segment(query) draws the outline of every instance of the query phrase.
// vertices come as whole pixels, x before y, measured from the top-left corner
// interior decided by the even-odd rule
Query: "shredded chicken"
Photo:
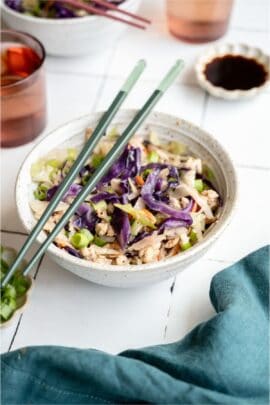
[[[59,234],[56,237],[54,241],[55,241],[60,248],[71,247],[72,249],[72,246],[68,238],[65,234],[65,231],[63,230],[61,230]]]
[[[102,236],[106,235],[108,231],[108,225],[109,227],[108,223],[102,222],[96,224],[95,229],[97,235]]]
[[[121,193],[121,180],[119,179],[112,179],[111,182],[111,186],[112,190],[118,193]]]
[[[129,262],[128,258],[124,255],[121,255],[119,256],[115,259],[116,265],[125,265],[129,264]]]
[[[172,196],[169,197],[170,204],[173,208],[180,209],[181,209],[181,205],[179,199],[176,198]]]
[[[164,242],[164,247],[168,249],[172,248],[178,244],[179,244],[179,242],[180,238],[178,237],[174,237],[176,238],[169,239],[165,244]]]
[[[155,249],[151,246],[143,248],[139,252],[139,256],[142,260],[143,263],[149,263],[154,261],[157,260],[158,255],[159,253],[159,249]]]
[[[189,186],[185,184],[180,184],[175,190],[174,195],[179,198],[182,197],[191,196],[197,203],[202,209],[207,217],[207,218],[212,219],[213,217],[213,213],[209,205],[208,206],[207,199],[203,196],[201,196],[196,189]]]
[[[81,254],[86,258],[91,261],[97,261],[97,259],[101,256],[105,256],[110,258],[114,258],[120,256],[121,252],[114,249],[112,249],[105,247],[100,247],[96,245],[93,244],[89,246],[91,247],[83,248],[81,250]]]
[[[189,203],[189,199],[185,197],[181,197],[180,200],[182,210],[183,209],[187,207]]]
[[[183,182],[189,186],[194,187],[195,177],[196,177],[196,173],[195,169],[189,169],[191,170],[184,171],[182,172],[181,179]]]
[[[219,196],[217,192],[213,190],[203,190],[201,194],[207,198],[207,202],[211,209],[216,209],[214,208],[218,207],[219,201]]]
[[[128,249],[129,250],[135,250],[139,251],[148,247],[153,247],[155,250],[160,248],[160,245],[165,236],[161,235],[157,235],[156,233],[151,234],[153,235],[148,236],[137,242],[132,244]]]
[[[31,200],[30,203],[29,202],[31,208],[34,213],[36,219],[39,219],[47,207],[48,206],[48,202],[47,201]]]

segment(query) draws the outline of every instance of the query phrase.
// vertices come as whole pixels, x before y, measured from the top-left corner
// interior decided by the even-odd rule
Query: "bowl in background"
[[[237,184],[235,169],[227,153],[219,143],[210,135],[203,130],[188,122],[173,116],[157,112],[153,112],[137,132],[143,136],[147,135],[153,129],[162,140],[177,140],[187,145],[192,153],[202,158],[214,171],[216,178],[216,185],[221,195],[223,203],[219,220],[205,234],[204,239],[188,250],[177,255],[161,261],[148,264],[123,266],[94,263],[73,256],[51,244],[47,251],[51,258],[61,266],[81,277],[99,284],[116,287],[132,287],[156,282],[173,276],[201,257],[219,236],[228,224],[232,216],[236,204]],[[35,185],[31,180],[30,169],[32,164],[52,150],[70,147],[83,147],[85,130],[88,127],[95,128],[103,113],[99,112],[82,117],[65,124],[52,132],[37,144],[24,161],[19,173],[16,186],[16,202],[19,216],[25,229],[30,232],[36,222],[28,202],[33,199],[33,192]],[[116,127],[120,133],[133,118],[138,110],[120,110],[110,127]],[[38,242],[42,243],[47,236],[43,231],[38,238]]]
[[[67,57],[101,52],[110,48],[129,25],[108,19],[104,17],[93,15],[82,17],[58,19],[49,19],[30,16],[14,11],[5,4],[4,0],[0,0],[3,20],[9,28],[30,34],[37,38],[44,46],[47,54]],[[124,10],[135,13],[138,9],[142,0],[126,0],[118,7]]]

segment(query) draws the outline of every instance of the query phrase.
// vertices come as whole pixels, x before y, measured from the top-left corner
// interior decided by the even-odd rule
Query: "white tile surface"
[[[48,56],[46,60],[46,67],[48,72],[53,73],[74,73],[86,75],[97,75],[101,76],[105,74],[107,65],[111,57],[113,50],[109,50],[104,52],[101,52],[93,57],[93,55],[80,57],[81,58],[64,58],[58,57]]]
[[[270,167],[269,150],[269,139],[270,117],[269,111],[270,103],[270,94],[264,93],[253,99],[245,101],[237,101],[233,102],[220,100],[210,97],[205,115],[204,126],[210,132],[226,147],[237,164],[248,165],[252,165],[260,167]]]
[[[35,288],[32,295],[31,303],[22,318],[20,327],[15,340],[13,348],[29,345],[53,344],[101,349],[116,353],[129,347],[139,347],[145,345],[163,343],[163,336],[170,297],[170,287],[172,279],[149,287],[137,289],[114,289],[97,286],[77,277],[54,264],[50,259],[46,258],[38,274]]]
[[[198,324],[211,318],[215,313],[210,301],[209,295],[210,283],[212,278],[216,273],[229,265],[229,263],[207,260],[203,259],[191,266],[182,273],[177,276],[168,313],[168,322],[166,330],[166,342],[169,343],[180,339],[194,327]]]
[[[140,12],[154,20],[151,27],[146,33],[129,28],[119,41],[116,47],[98,55],[75,59],[57,58],[48,58],[46,63],[48,88],[49,120],[47,131],[72,118],[94,110],[106,108],[128,72],[139,58],[147,58],[148,67],[138,85],[124,104],[126,108],[140,106],[175,59],[181,57],[185,59],[186,68],[178,83],[174,85],[157,106],[157,110],[174,114],[203,126],[217,137],[237,163],[240,184],[238,209],[230,225],[204,258],[179,275],[172,294],[170,290],[172,279],[150,287],[133,290],[110,289],[94,285],[78,278],[62,269],[46,258],[40,267],[31,300],[16,331],[17,322],[2,332],[2,352],[8,351],[12,341],[12,349],[27,345],[42,344],[55,344],[102,349],[115,353],[123,349],[173,341],[180,338],[195,325],[211,317],[214,313],[208,297],[210,281],[214,274],[251,251],[269,242],[270,237],[266,221],[269,202],[269,149],[270,122],[269,117],[270,91],[251,101],[233,103],[206,97],[203,91],[197,87],[193,69],[194,61],[209,44],[197,45],[185,44],[168,34],[163,0],[144,0]],[[222,41],[245,42],[262,47],[265,51],[270,52],[269,29],[269,0],[236,0],[230,29]],[[2,228],[12,231],[22,231],[16,212],[14,197],[14,184],[19,167],[34,143],[22,147],[3,150],[1,162],[1,211]],[[18,248],[22,243],[24,236],[3,234],[2,243]]]
[[[269,187],[270,181],[270,171],[265,170],[243,169],[238,169],[239,187],[239,197],[236,211],[231,223],[224,232],[222,236],[218,239],[207,255],[208,258],[235,261],[270,242],[269,217],[267,214],[268,201],[270,200],[270,191]]]
[[[77,74],[48,73],[47,78],[48,78],[47,83],[48,90],[49,124],[47,130],[48,131],[53,129],[61,124],[71,120],[76,117],[92,112],[95,108],[96,102],[102,83],[102,78],[85,75]]]
[[[159,102],[156,107],[157,110],[178,116],[194,122],[199,125],[201,123],[203,106],[205,95],[203,91],[199,88],[194,86],[188,86],[180,84],[176,84],[170,88],[164,97]],[[150,80],[152,81],[141,80],[128,97],[124,105],[125,108],[140,108],[149,96],[158,85],[158,80]],[[116,93],[121,86],[123,81],[120,79],[114,79],[108,78],[102,91],[96,109],[101,110],[106,109],[112,100],[112,96]]]
[[[269,30],[270,26],[270,4],[268,0],[236,0],[232,16],[231,25],[233,28],[237,28],[247,30],[253,30],[264,31]]]

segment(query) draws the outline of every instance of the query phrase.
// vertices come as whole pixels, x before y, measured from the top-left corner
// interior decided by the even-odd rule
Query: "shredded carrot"
[[[137,175],[135,178],[137,184],[140,185],[144,185],[145,182],[144,181],[142,177],[143,176]]]
[[[145,208],[143,209],[142,210],[147,218],[154,222],[156,222],[156,219],[150,211]]]
[[[194,202],[191,212],[196,212],[198,208],[198,204],[195,202]]]
[[[172,248],[171,253],[172,257],[173,256],[180,252],[180,249],[181,251],[180,245],[177,244],[176,246]]]

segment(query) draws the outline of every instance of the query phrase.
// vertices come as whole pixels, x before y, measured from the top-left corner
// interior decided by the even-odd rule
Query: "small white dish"
[[[177,255],[161,261],[148,264],[122,266],[96,263],[77,258],[51,244],[46,252],[61,266],[81,277],[98,284],[115,287],[132,287],[157,282],[175,275],[200,258],[220,235],[229,223],[235,208],[237,193],[237,185],[236,172],[229,156],[222,146],[210,135],[202,129],[182,119],[159,112],[153,112],[148,118],[137,133],[146,136],[152,129],[163,141],[176,140],[186,144],[195,155],[199,156],[211,167],[215,174],[217,187],[221,195],[223,202],[219,220],[207,231],[203,240],[187,250]],[[30,232],[36,222],[28,202],[33,200],[33,191],[35,186],[31,178],[30,169],[32,164],[52,150],[70,147],[83,147],[85,130],[88,127],[95,128],[103,113],[99,112],[75,119],[53,131],[39,142],[25,159],[18,176],[16,187],[16,202],[19,216],[25,229]],[[136,114],[138,110],[120,110],[110,127],[116,127],[121,133]],[[45,240],[46,235],[43,231],[36,240],[41,243]]]
[[[261,49],[244,44],[218,44],[208,48],[198,60],[195,67],[196,74],[199,85],[210,94],[213,96],[229,100],[233,100],[244,99],[253,97],[262,91],[269,85],[270,79],[270,56],[264,53]],[[206,65],[214,59],[227,55],[235,55],[242,56],[247,58],[254,59],[263,66],[268,75],[266,81],[261,85],[257,87],[254,87],[248,90],[228,90],[224,88],[213,85],[206,77],[205,72]]]
[[[33,287],[33,279],[29,276],[24,276],[25,279],[28,285],[26,290],[22,296],[16,298],[17,308],[8,319],[0,322],[0,328],[4,328],[8,327],[13,323],[18,320],[20,315],[24,310],[29,301],[29,297]],[[10,247],[2,247],[1,258],[10,266],[14,261],[17,255],[17,251]],[[19,266],[17,270],[22,271],[26,267],[27,263],[24,259]]]
[[[49,19],[36,17],[23,14],[13,10],[4,3],[4,0],[0,0],[2,14],[3,20],[9,28],[30,34],[38,39],[44,46],[47,53],[51,55],[67,57],[95,53],[99,53],[112,47],[119,37],[128,26],[126,24],[114,21],[104,17],[93,15],[75,18],[55,19]],[[136,13],[141,3],[141,0],[127,0],[118,7],[130,12]]]

